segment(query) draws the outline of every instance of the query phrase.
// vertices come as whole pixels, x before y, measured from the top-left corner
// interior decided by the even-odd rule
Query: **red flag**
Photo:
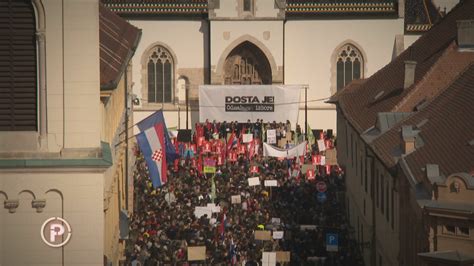
[[[229,161],[234,162],[238,161],[237,160],[237,153],[232,151],[229,153]]]
[[[321,160],[321,156],[319,155],[313,155],[312,158],[312,164],[315,165],[320,165]]]
[[[211,143],[207,141],[205,141],[202,143],[203,147],[203,151],[204,153],[211,152]]]
[[[325,166],[326,172],[326,173],[328,176],[331,172],[331,165],[327,165]]]
[[[199,146],[203,145],[203,143],[205,140],[206,139],[202,136],[201,136],[197,138],[197,145]]]
[[[179,169],[179,159],[175,159],[177,160],[174,160],[174,170],[176,173]]]
[[[258,174],[259,172],[259,167],[257,165],[253,165],[252,167],[251,165],[250,172],[250,173],[254,173]]]
[[[221,154],[220,153],[217,157],[217,165],[221,166],[222,164],[223,166],[223,159]]]
[[[248,147],[248,151],[249,151],[248,153],[249,159],[253,158],[256,153],[255,150],[255,140],[251,140],[253,141],[249,142]]]
[[[197,169],[200,175],[201,173],[202,175],[203,167],[202,156],[198,156]]]
[[[238,149],[238,153],[241,154],[245,154],[246,152],[245,145],[239,145]]]

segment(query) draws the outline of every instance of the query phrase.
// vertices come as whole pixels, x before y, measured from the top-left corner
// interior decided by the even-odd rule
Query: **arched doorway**
[[[233,49],[226,58],[224,66],[224,83],[237,85],[242,84],[272,84],[272,77],[271,68],[268,60],[262,51],[255,45],[248,41],[245,41]]]

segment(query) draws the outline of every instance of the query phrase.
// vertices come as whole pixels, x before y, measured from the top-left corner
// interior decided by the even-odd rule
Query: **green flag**
[[[308,123],[307,130],[307,134],[308,142],[310,146],[313,144],[314,144],[315,138],[311,129],[310,125]]]

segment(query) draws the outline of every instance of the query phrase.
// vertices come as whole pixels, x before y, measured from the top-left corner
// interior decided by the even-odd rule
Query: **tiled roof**
[[[343,112],[346,118],[360,134],[375,124],[377,113],[392,111],[418,84],[446,51],[454,40],[457,34],[456,20],[474,18],[474,0],[465,0],[462,4],[455,8],[439,23],[435,25],[432,29],[422,36],[411,46],[392,62],[377,72],[365,81],[360,87],[355,90],[348,90],[338,96],[338,101]],[[403,89],[404,77],[404,60],[416,61],[415,81],[414,85],[407,89]],[[445,78],[443,74],[438,78]]]
[[[130,15],[172,14],[189,16],[207,14],[208,2],[207,0],[102,0],[102,3],[108,7],[117,14]]]
[[[454,173],[464,172],[468,173],[474,171],[474,146],[468,144],[474,137],[474,104],[474,65],[471,65],[469,69],[446,91],[436,98],[430,106],[426,107],[426,111],[422,110],[418,116],[413,118],[414,122],[419,122],[419,118],[427,118],[428,122],[421,127],[420,135],[426,145],[407,156],[406,160],[413,174],[421,182],[424,176],[423,168],[429,163],[434,163],[439,165],[440,173],[447,175]]]
[[[394,112],[409,112],[413,111],[426,102],[429,102],[447,88],[470,64],[474,62],[474,52],[459,52],[457,46],[454,41],[453,41],[449,47],[445,50],[443,54],[439,59],[420,81],[391,111]]]
[[[454,173],[465,172],[469,173],[474,170],[474,146],[468,144],[474,137],[474,104],[474,60],[469,67],[445,90],[423,109],[402,122],[382,136],[374,141],[372,145],[379,158],[391,163],[388,167],[395,165],[395,161],[392,158],[392,152],[400,147],[402,142],[400,130],[402,126],[407,125],[414,126],[418,125],[420,131],[419,135],[423,141],[423,146],[418,148],[413,152],[404,157],[414,177],[420,182],[425,181],[425,174],[423,169],[428,164],[439,164],[440,173],[446,176]]]
[[[438,22],[441,18],[441,14],[435,6],[431,0],[406,0],[405,3],[405,30],[408,32],[417,33],[426,31],[430,29],[432,25]]]
[[[369,0],[347,1],[311,0],[287,0],[286,13],[288,15],[317,14],[325,14],[329,15],[334,14],[379,14],[396,13],[396,1],[392,0],[379,1]]]
[[[101,4],[99,7],[100,31],[100,81],[102,89],[112,89],[116,87],[118,82],[137,46],[141,35],[141,30],[133,26]]]

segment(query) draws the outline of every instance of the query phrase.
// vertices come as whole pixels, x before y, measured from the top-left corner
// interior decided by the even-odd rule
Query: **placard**
[[[276,254],[276,261],[279,262],[290,262],[291,256],[291,252],[287,251],[277,251]]]
[[[320,166],[321,165],[322,166],[326,165],[326,157],[325,156],[321,156]]]
[[[200,218],[202,216],[207,215],[207,216],[209,219],[212,215],[212,209],[206,206],[207,207],[203,207],[197,206],[195,208],[194,215],[198,218]]]
[[[270,129],[266,131],[267,137],[267,143],[270,144],[276,144],[277,140],[276,135],[276,130],[274,129]]]
[[[280,225],[281,221],[280,218],[275,218],[274,216],[271,220],[271,223],[275,225]]]
[[[272,240],[272,238],[271,231],[263,230],[257,230],[259,231],[255,231],[255,240],[264,240],[262,241]]]
[[[262,252],[262,266],[272,266],[276,265],[276,252]]]
[[[220,206],[215,206],[217,205],[213,203],[209,203],[208,202],[207,207],[210,208],[212,213],[219,213],[221,209]]]
[[[282,239],[284,235],[284,231],[273,231],[272,237],[274,238],[272,239]]]
[[[255,186],[260,185],[260,181],[259,177],[254,177],[252,178],[248,178],[248,182],[249,186]]]
[[[243,134],[242,138],[243,142],[244,143],[248,143],[252,141],[253,139],[253,134]]]
[[[317,229],[317,225],[300,225],[300,230],[315,230]]]
[[[195,246],[193,247],[189,246],[188,245],[187,250],[188,261],[199,261],[206,260],[206,246]]]
[[[241,195],[233,195],[235,196],[231,196],[231,204],[240,204],[241,202]]]
[[[264,180],[264,186],[267,187],[277,187],[278,185],[277,180]]]
[[[317,139],[318,149],[320,152],[322,151],[325,151],[326,149],[326,148],[324,140],[319,139],[318,141]]]
[[[337,165],[337,153],[336,149],[329,149],[331,150],[326,150],[326,164],[331,165]]]

